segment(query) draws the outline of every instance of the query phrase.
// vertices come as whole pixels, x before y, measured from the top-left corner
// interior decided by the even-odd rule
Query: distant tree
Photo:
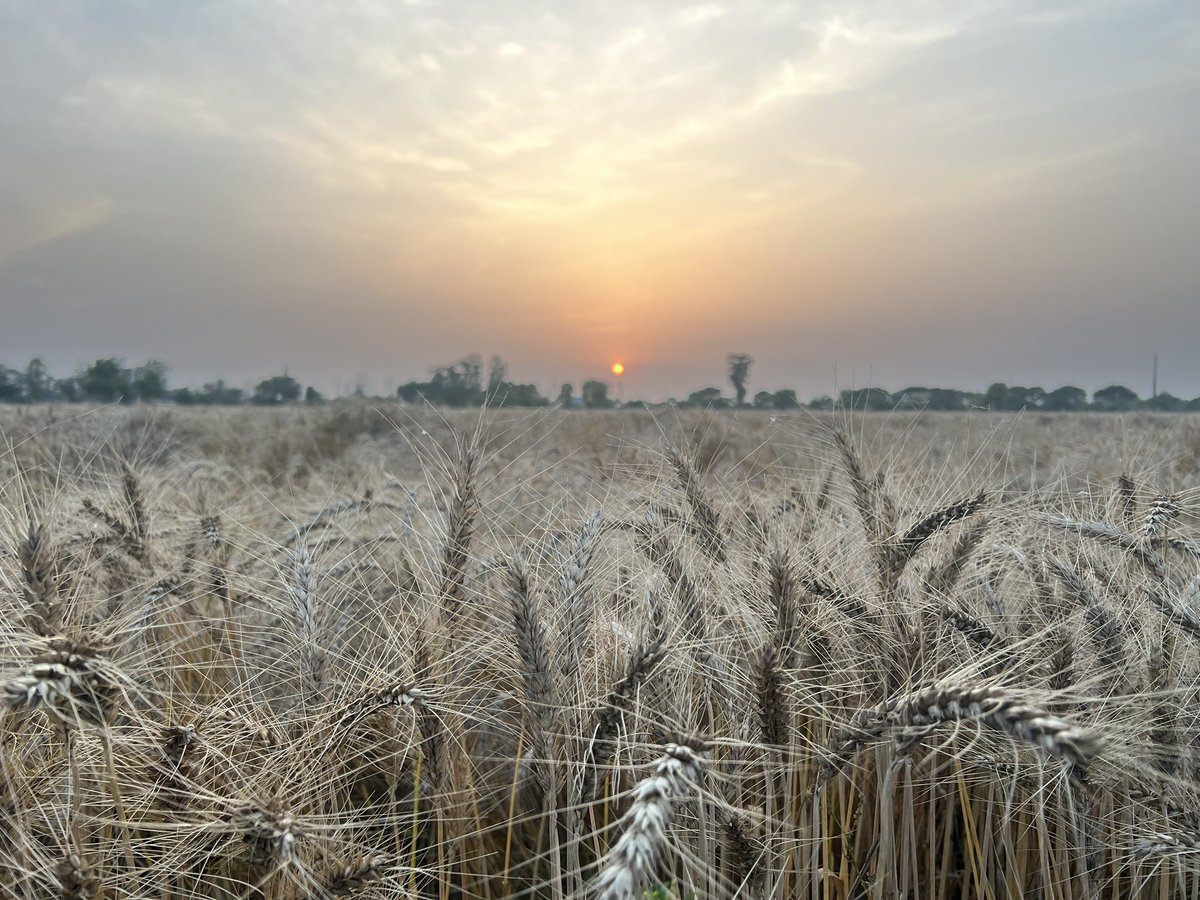
[[[304,396],[304,401],[305,405],[319,405],[325,403],[325,398],[314,386],[308,386],[305,391]]]
[[[582,389],[583,403],[585,407],[593,409],[612,407],[612,402],[608,397],[608,385],[602,381],[590,380],[584,382]]]
[[[690,393],[686,402],[686,406],[705,408],[722,408],[728,405],[721,396],[720,390],[714,387],[710,387]]]
[[[835,405],[834,399],[827,395],[823,395],[812,399],[807,405],[809,409],[821,411],[829,411],[834,409]]]
[[[908,387],[892,395],[895,410],[920,410],[929,408],[933,391],[924,387]]]
[[[549,401],[541,395],[536,386],[532,384],[520,384],[504,381],[498,385],[496,394],[489,401],[499,407],[539,407],[549,405]]]
[[[1088,401],[1087,394],[1083,389],[1073,386],[1063,386],[1046,393],[1045,398],[1042,404],[1042,409],[1049,411],[1073,411],[1086,409]]]
[[[7,403],[18,403],[25,402],[25,394],[22,374],[14,369],[0,365],[0,402]]]
[[[774,407],[774,393],[765,390],[757,392],[754,396],[752,403],[756,409],[769,409]]]
[[[865,388],[854,390],[844,390],[840,392],[838,404],[841,408],[862,411],[875,411],[890,410],[894,408],[894,403],[892,397],[886,390],[879,388]]]
[[[420,393],[431,403],[455,407],[480,406],[484,400],[483,365],[481,357],[477,354],[472,354],[455,364],[435,369],[431,380]]]
[[[78,377],[81,391],[84,399],[98,403],[133,402],[133,392],[129,371],[124,367],[121,360],[114,358],[106,358],[97,360],[83,370]]]
[[[983,394],[983,404],[986,408],[997,411],[1001,411],[1006,410],[1009,396],[1009,391],[1008,386],[1004,383],[992,383]]]
[[[573,397],[573,385],[569,383],[563,383],[560,388],[557,402],[559,406],[566,408],[572,405]]]
[[[169,397],[171,401],[178,405],[194,405],[198,403],[197,394],[191,388],[183,387],[174,390],[169,393]]]
[[[1137,394],[1127,387],[1120,385],[1111,385],[1093,392],[1093,408],[1100,411],[1129,411],[1137,408],[1140,402]]]
[[[133,372],[131,378],[131,386],[134,396],[142,402],[157,402],[167,397],[167,366],[162,361],[152,360]]]
[[[197,402],[212,405],[240,405],[245,398],[243,389],[228,387],[223,380],[219,379],[215,382],[206,383],[197,395]]]
[[[737,407],[742,408],[745,404],[745,398],[747,390],[746,385],[749,376],[749,372],[753,359],[747,354],[738,353],[728,355],[729,379],[735,390]]]
[[[786,410],[799,408],[800,404],[793,389],[779,389],[772,396],[772,405],[775,410]]]
[[[54,380],[44,362],[39,358],[35,357],[28,364],[24,373],[24,394],[26,402],[33,403],[51,402],[59,397]]]
[[[487,394],[489,398],[495,398],[500,394],[507,381],[507,365],[499,355],[493,355],[489,363],[487,383]]]
[[[1009,402],[1010,408],[1035,410],[1041,408],[1045,400],[1046,392],[1040,387],[1010,387]]]
[[[959,390],[939,388],[932,388],[929,392],[928,409],[939,411],[957,411],[966,409],[973,405],[974,396]]]
[[[301,395],[301,384],[289,375],[279,375],[263,380],[256,386],[252,401],[255,405],[278,405],[298,402]]]
[[[54,385],[54,393],[55,399],[59,399],[71,403],[81,402],[84,398],[79,376],[76,375],[57,380]]]
[[[1188,407],[1188,402],[1169,393],[1162,392],[1144,401],[1143,404],[1144,408],[1151,410],[1165,412],[1175,412],[1186,411]]]

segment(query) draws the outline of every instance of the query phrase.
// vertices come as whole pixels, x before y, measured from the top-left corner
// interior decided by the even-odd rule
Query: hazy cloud
[[[1063,3],[1019,2],[660,3],[354,2],[214,0],[185,4],[0,1],[0,209],[0,299],[6,318],[0,353],[12,363],[38,352],[65,366],[94,353],[165,356],[185,379],[222,371],[253,377],[285,364],[316,379],[408,377],[471,350],[507,354],[520,378],[582,380],[619,354],[630,363],[630,387],[654,394],[720,376],[725,351],[745,348],[761,358],[755,376],[818,391],[848,367],[888,385],[939,379],[971,385],[1002,377],[1071,381],[1134,377],[1154,349],[1179,356],[1176,391],[1200,393],[1200,369],[1178,337],[1200,326],[1200,263],[1190,244],[1200,224],[1200,184],[1192,157],[1200,132],[1200,9],[1158,0]]]

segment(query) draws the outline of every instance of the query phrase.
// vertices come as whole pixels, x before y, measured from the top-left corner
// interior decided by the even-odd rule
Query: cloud
[[[970,285],[935,278],[938,241],[952,241],[979,272],[990,272],[1019,222],[1055,211],[1085,246],[1110,246],[1105,216],[1165,222],[1168,197],[1176,230],[1186,233],[1200,190],[1185,172],[1200,130],[1190,112],[1200,100],[1195,61],[1200,11],[1160,0],[1046,4],[1038,0],[786,3],[776,2],[497,4],[474,0],[397,4],[374,0],[147,4],[64,1],[8,8],[0,35],[0,75],[10,87],[0,111],[0,202],[8,212],[0,228],[0,290],[14,296],[36,281],[45,310],[92,295],[96,304],[153,304],[167,292],[181,314],[202,318],[210,273],[220,273],[220,290],[265,311],[302,303],[316,330],[349,302],[374,333],[404,324],[415,335],[445,314],[469,329],[489,303],[543,321],[568,300],[589,309],[570,322],[625,322],[610,333],[634,333],[638,304],[657,305],[654,315],[693,323],[679,346],[724,340],[729,330],[679,312],[737,308],[739,321],[801,323],[793,296],[807,289],[830,318],[842,307],[868,312],[891,292],[882,271],[913,280],[908,300],[925,313],[951,305]],[[1146,280],[1142,296],[1180,297],[1198,281],[1195,256],[1178,248],[1165,227],[1145,236],[1123,235],[1124,270]],[[1040,288],[1067,309],[1079,275],[1039,258]],[[452,328],[439,326],[439,346],[413,338],[414,352],[453,357]],[[22,346],[58,338],[28,318]],[[142,262],[144,247],[153,245],[161,271]]]
[[[5,216],[0,222],[0,264],[43,246],[98,227],[112,216],[112,203],[102,196],[79,200],[47,200],[31,203],[22,209],[14,204],[7,206]]]

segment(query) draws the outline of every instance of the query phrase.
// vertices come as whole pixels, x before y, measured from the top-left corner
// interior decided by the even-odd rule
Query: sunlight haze
[[[752,388],[794,386],[803,397],[849,385],[1107,384],[1118,380],[1147,391],[1152,354],[1161,354],[1161,388],[1189,397],[1199,393],[1200,235],[1200,6],[1173,2],[635,3],[351,2],[0,2],[0,309],[0,357],[15,366],[38,354],[61,371],[100,355],[165,359],[179,383],[221,376],[249,381],[284,369],[331,389],[361,380],[381,392],[471,352],[504,356],[514,377],[556,392],[558,382],[605,376],[619,357],[627,399],[726,384],[726,353],[753,354]]]

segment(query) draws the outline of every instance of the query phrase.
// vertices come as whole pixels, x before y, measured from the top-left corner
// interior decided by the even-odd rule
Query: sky
[[[557,395],[558,383],[602,376],[621,359],[625,398],[676,395],[725,382],[726,354],[751,354],[750,391],[793,386],[803,398],[850,387],[1125,384],[1148,394],[1153,353],[1160,354],[1160,389],[1192,398],[1200,386],[1200,5],[1191,0],[779,2],[407,0],[0,0],[0,362],[18,366],[39,355],[60,375],[97,356],[166,360],[174,383],[198,384],[222,376],[241,384],[283,371],[329,390],[386,391],[472,352],[505,357],[511,377]]]

